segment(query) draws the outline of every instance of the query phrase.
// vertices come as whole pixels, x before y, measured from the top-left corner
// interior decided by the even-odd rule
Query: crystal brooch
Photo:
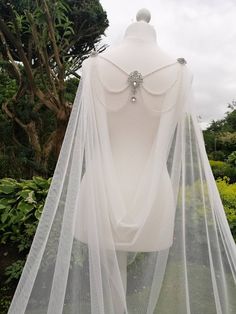
[[[128,77],[128,82],[132,90],[133,96],[131,97],[131,101],[134,102],[136,102],[136,99],[135,94],[137,89],[141,84],[143,82],[143,78],[141,73],[136,70],[132,72],[131,72]]]

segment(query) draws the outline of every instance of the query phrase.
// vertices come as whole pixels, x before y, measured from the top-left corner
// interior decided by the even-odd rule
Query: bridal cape
[[[115,78],[109,82],[103,82],[100,64],[107,61],[98,54],[94,53],[83,62],[81,78],[59,157],[40,221],[24,268],[8,313],[13,314],[122,314],[126,313],[155,314],[223,314],[236,313],[236,249],[206,153],[204,141],[195,110],[195,103],[191,87],[192,75],[183,58],[171,64],[167,64],[143,76],[143,80],[135,97],[143,100],[142,104],[146,109],[158,122],[152,145],[138,181],[132,201],[127,207],[118,178],[119,172],[115,169],[111,138],[109,132],[108,116],[114,118],[128,108],[127,101],[133,96],[125,71],[117,69],[117,74],[124,77],[123,86],[115,86]],[[148,76],[157,75],[171,66],[176,70],[172,81],[162,88],[148,85]],[[113,103],[106,102],[106,92],[115,99]],[[149,106],[148,97],[156,100],[156,106]]]

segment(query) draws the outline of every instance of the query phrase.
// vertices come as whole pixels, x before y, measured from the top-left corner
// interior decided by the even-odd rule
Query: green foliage
[[[222,133],[227,132],[231,133],[236,131],[236,101],[234,100],[232,100],[232,102],[228,104],[229,111],[226,112],[224,118],[216,121],[214,120],[212,121],[210,125],[207,129],[209,131],[211,131],[215,133]]]
[[[232,183],[236,182],[236,167],[226,162],[220,161],[211,160],[209,161],[215,178],[216,179],[220,177],[221,178],[225,177],[225,176],[230,178],[230,182]]]
[[[30,178],[34,175],[39,175],[47,177],[52,176],[60,150],[79,80],[79,75],[77,71],[81,66],[82,61],[86,58],[95,45],[99,51],[105,49],[104,45],[97,47],[108,24],[106,13],[98,0],[54,0],[50,1],[4,0],[0,2],[0,136],[1,140],[0,151],[0,177]]]
[[[50,185],[51,179],[44,179],[40,177],[33,177],[33,180],[22,180],[18,183],[15,179],[5,178],[0,180],[0,231],[2,234],[0,241],[0,243],[5,244],[10,241],[17,245],[19,252],[26,250],[30,247],[37,225],[43,209],[45,199]]]
[[[6,178],[0,179],[0,249],[2,262],[0,264],[0,280],[2,284],[1,290],[0,307],[0,313],[6,313],[15,288],[15,286],[22,272],[28,252],[32,242],[43,208],[44,204],[51,182],[51,178],[47,179],[35,176],[30,180],[17,180],[10,178]]]
[[[207,129],[203,131],[204,138],[207,152],[210,159],[217,160],[226,161],[228,156],[234,151],[236,151],[236,101],[233,100],[231,104],[228,104],[228,108],[231,109],[225,113],[225,117],[223,119],[216,121],[213,120],[210,125]]]
[[[66,85],[65,97],[72,106],[74,99],[74,98],[77,88],[79,84],[79,80],[76,78],[71,78],[65,81]]]
[[[223,132],[217,135],[217,150],[221,150],[225,151],[225,154],[228,155],[232,150],[236,150],[236,132],[232,132],[234,131],[230,132]]]
[[[11,264],[10,266],[6,267],[5,272],[6,277],[7,275],[7,280],[4,282],[7,284],[11,282],[13,280],[17,280],[19,279],[23,269],[25,262],[25,260],[17,260],[17,261]]]
[[[3,314],[7,313],[11,302],[11,298],[13,297],[9,296],[9,288],[5,285],[0,288],[0,313]]]
[[[4,65],[5,67],[7,63],[0,59],[0,92],[1,90],[0,97],[0,103],[4,103],[2,102],[9,98],[10,98],[14,95],[17,90],[17,85],[16,80],[11,78],[4,69]]]
[[[32,178],[34,171],[41,173],[47,177],[53,174],[57,158],[56,154],[51,154],[48,164],[48,173],[46,176],[41,169],[38,163],[34,161],[35,155],[33,150],[25,133],[16,123],[5,116],[0,109],[0,136],[1,140],[0,153],[0,178],[7,177],[22,178]],[[19,101],[15,110],[19,118],[25,123],[29,122],[32,117],[35,122],[38,130],[39,138],[41,145],[45,143],[57,126],[55,117],[52,112],[45,107],[42,106],[39,112],[33,116],[32,115],[31,106],[28,102],[28,96],[23,96]],[[74,98],[79,82],[78,78],[70,78],[65,81],[66,86],[65,93],[65,98],[70,106],[72,107]],[[1,91],[7,91],[7,75],[4,75],[2,82],[0,79],[0,108],[2,105],[1,100],[4,101],[8,96],[8,92],[6,92],[6,97],[1,94]]]
[[[216,181],[219,192],[223,203],[228,222],[232,233],[235,240],[236,242],[236,183],[232,184],[228,183],[230,181],[228,177],[223,177],[225,178],[218,178]]]
[[[228,157],[227,161],[228,163],[234,165],[232,166],[236,166],[236,151],[233,151]]]
[[[100,42],[101,38],[109,24],[107,19],[107,15],[102,6],[98,0],[46,0],[45,2],[50,12],[56,42],[60,52],[60,58],[66,66],[69,72],[77,70],[80,66],[82,61],[91,50]],[[42,58],[45,56],[45,51],[47,51],[49,59],[48,60],[49,64],[53,69],[55,65],[53,58],[54,49],[51,40],[47,17],[45,13],[45,6],[44,1],[8,0],[4,0],[0,2],[0,15],[10,30],[12,34],[22,42],[25,53],[28,54],[28,49],[32,49],[30,56],[35,69],[40,63],[39,57]],[[15,49],[12,43],[8,43],[11,53],[14,49],[14,59],[21,62],[21,57]],[[1,50],[1,42],[0,44],[0,52]]]
[[[225,153],[221,151],[214,151],[212,152],[208,155],[209,159],[217,161],[225,161],[226,157]]]

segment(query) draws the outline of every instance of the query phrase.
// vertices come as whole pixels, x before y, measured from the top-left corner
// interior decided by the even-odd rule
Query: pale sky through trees
[[[236,26],[235,22],[236,16],[236,0],[208,0],[204,1],[190,0],[121,0],[117,1],[113,0],[101,0],[100,2],[107,13],[110,25],[106,32],[107,36],[102,41],[111,45],[119,42],[123,37],[125,29],[131,23],[136,21],[135,17],[138,10],[144,7],[150,10],[152,17],[150,24],[154,26],[157,32],[157,38],[159,46],[168,53],[174,57],[183,57],[187,60],[188,64],[194,75],[193,85],[195,97],[197,104],[197,111],[201,118],[201,125],[204,129],[212,119],[216,120],[224,117],[224,114],[227,110],[227,104],[236,98]]]

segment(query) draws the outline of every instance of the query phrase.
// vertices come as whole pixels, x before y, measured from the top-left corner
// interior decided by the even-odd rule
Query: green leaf
[[[15,186],[11,185],[2,185],[4,184],[0,185],[0,193],[9,194],[13,193],[15,190]]]
[[[13,280],[18,280],[22,272],[25,262],[25,260],[17,260],[17,261],[13,263],[9,266],[5,268],[5,272],[4,273],[6,277],[7,275],[7,280],[5,282],[6,284],[12,281]]]
[[[37,220],[40,220],[41,214],[41,212],[37,210],[35,212],[35,216]]]
[[[17,184],[17,180],[16,180],[12,178],[2,178],[1,181],[0,179],[1,183],[7,184],[11,184],[16,185]]]
[[[36,185],[43,188],[47,188],[48,186],[47,180],[41,177],[34,176],[33,179],[33,183],[34,181]]]
[[[2,198],[0,198],[0,204],[4,206],[5,207],[12,203],[12,199]],[[15,203],[15,200],[14,201]]]
[[[4,223],[5,223],[5,222],[7,219],[9,215],[9,214],[7,211],[5,212],[1,215],[1,222]]]
[[[34,205],[32,204],[27,203],[22,200],[23,201],[20,201],[17,207],[17,209],[21,210],[25,213],[27,213],[33,209],[34,207]]]
[[[37,190],[38,188],[38,186],[31,180],[25,180],[21,182],[20,185],[23,189],[30,189]]]
[[[35,203],[37,203],[36,200],[34,191],[33,191],[26,189],[21,191],[20,191],[16,194],[20,196],[24,199],[25,202],[32,204]]]

